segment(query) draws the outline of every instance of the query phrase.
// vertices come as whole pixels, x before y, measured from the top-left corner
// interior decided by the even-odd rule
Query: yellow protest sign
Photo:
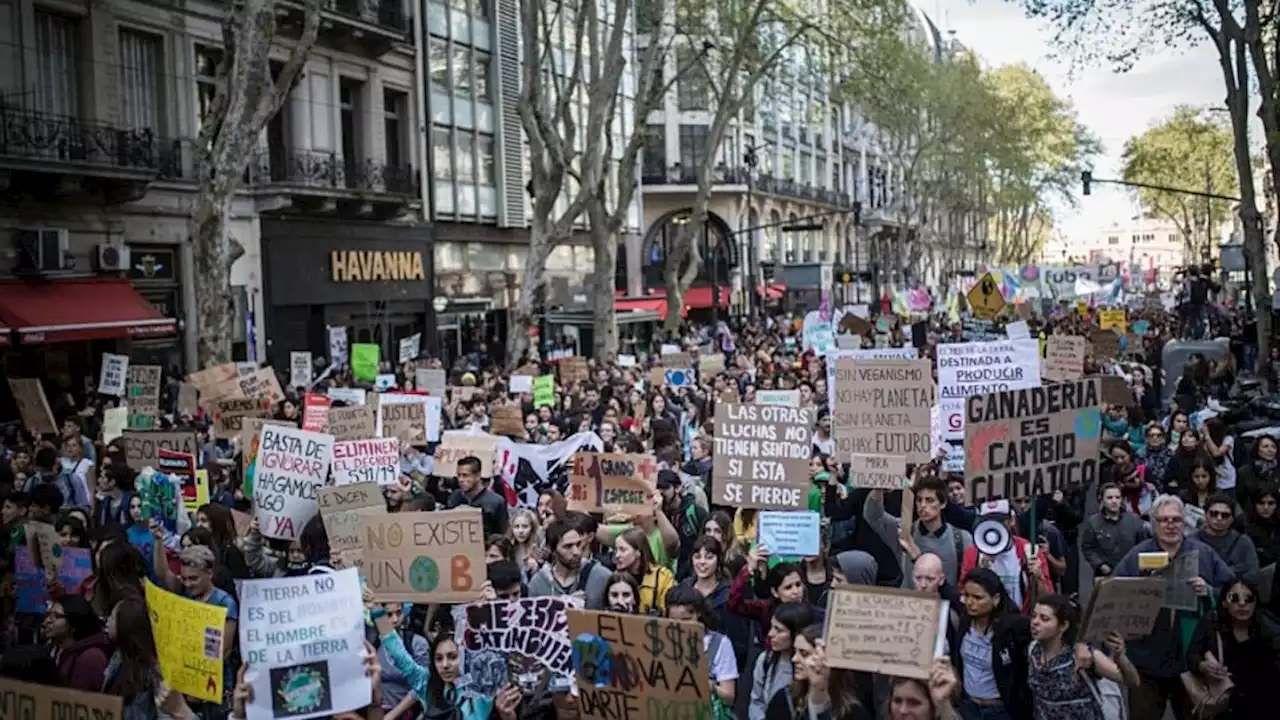
[[[966,296],[970,308],[975,316],[988,320],[992,320],[1005,308],[1006,303],[999,286],[992,274],[987,272],[974,286]]]
[[[195,474],[195,483],[196,495],[194,499],[188,498],[184,498],[184,508],[189,512],[193,513],[197,511],[199,507],[209,503],[210,490],[209,485],[208,469],[198,469]]]
[[[1076,304],[1076,310],[1077,314],[1082,315],[1087,315],[1089,312],[1089,305],[1088,301],[1082,300],[1078,300]]]
[[[217,703],[223,701],[223,650],[226,608],[191,600],[162,589],[148,581],[145,588],[146,599],[163,678],[171,688],[186,695]]]
[[[1099,312],[1099,325],[1101,329],[1106,330],[1117,328],[1124,332],[1127,328],[1125,309],[1106,309]]]

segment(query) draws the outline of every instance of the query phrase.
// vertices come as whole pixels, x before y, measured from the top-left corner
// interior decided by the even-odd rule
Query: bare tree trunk
[[[199,280],[197,294],[197,355],[202,368],[232,361],[233,309],[234,305],[230,293],[219,289],[229,290],[231,267],[244,250],[229,236],[229,224],[234,191],[217,193],[211,190],[197,194],[189,226],[189,234],[192,239],[195,277]]]
[[[540,327],[541,316],[544,306],[545,266],[555,244],[550,232],[547,221],[535,215],[531,226],[528,258],[523,271],[522,282],[517,302],[510,312],[506,348],[506,368],[510,371],[519,365],[530,346],[529,330]]]
[[[611,359],[616,356],[619,342],[614,287],[614,278],[619,249],[617,236],[609,230],[607,218],[594,212],[590,219],[594,258],[593,274],[595,282],[594,295],[592,299],[593,313],[593,356],[599,360]]]

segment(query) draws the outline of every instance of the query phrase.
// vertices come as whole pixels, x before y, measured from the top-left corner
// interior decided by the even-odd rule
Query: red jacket
[[[101,692],[104,684],[104,673],[112,653],[110,641],[104,632],[77,641],[69,648],[61,653],[58,658],[58,666],[61,675],[68,688],[89,692]]]
[[[1014,535],[1014,547],[1020,561],[1021,571],[1020,575],[1021,579],[1022,605],[1020,609],[1024,615],[1029,614],[1031,609],[1031,595],[1027,573],[1028,568],[1027,559],[1030,553],[1030,542],[1023,538]],[[965,549],[960,574],[961,584],[966,575],[977,566],[978,555],[976,546],[972,545]],[[1041,587],[1053,587],[1049,572],[1047,563],[1042,561],[1040,565]]]

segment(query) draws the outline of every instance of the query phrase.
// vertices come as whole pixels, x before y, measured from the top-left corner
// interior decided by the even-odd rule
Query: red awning
[[[665,321],[667,313],[667,302],[665,297],[642,297],[640,298],[620,298],[615,300],[615,310],[619,312],[642,311],[655,311],[659,313],[661,319]]]
[[[12,331],[6,327],[0,327],[0,347],[8,347],[11,343],[11,335]]]
[[[764,296],[766,299],[773,300],[781,299],[785,294],[786,289],[785,285],[778,283],[774,283],[767,286],[762,284],[757,286],[756,290],[757,294]]]
[[[162,317],[154,306],[136,292],[128,281],[119,279],[67,279],[38,283],[16,282],[0,283],[0,324],[15,328],[20,345],[102,339],[141,338],[171,335],[177,332],[176,319]]]
[[[684,299],[684,305],[686,309],[703,309],[712,307],[713,303],[712,288],[707,286],[690,287],[686,292]],[[718,307],[723,308],[729,308],[731,293],[730,289],[726,287],[719,287],[719,300]]]

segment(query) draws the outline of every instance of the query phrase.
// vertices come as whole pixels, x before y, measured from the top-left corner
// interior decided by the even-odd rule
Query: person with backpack
[[[1123,716],[1124,700],[1120,685],[1131,680],[1135,688],[1140,682],[1136,670],[1126,657],[1124,639],[1117,633],[1109,633],[1107,642],[1114,658],[1076,641],[1080,625],[1080,609],[1068,598],[1061,595],[1049,595],[1038,599],[1032,612],[1030,625],[1032,641],[1028,647],[1027,685],[1032,693],[1034,720],[1118,720]]]
[[[60,467],[56,451],[51,446],[45,446],[36,451],[35,458],[36,472],[28,478],[24,491],[30,494],[36,486],[45,485],[56,487],[63,499],[63,508],[82,508],[86,509],[91,507],[91,498],[87,483],[82,476],[77,475],[64,467]]]
[[[910,533],[914,552],[935,554],[942,562],[948,583],[958,587],[963,559],[972,548],[973,539],[970,533],[946,521],[944,515],[948,500],[946,485],[936,476],[924,474],[924,466],[920,466],[913,486],[915,507],[915,521]],[[863,506],[863,519],[891,549],[899,547],[899,528],[902,520],[885,512],[883,490],[871,490]],[[902,574],[908,583],[911,576],[911,564],[917,558],[904,554],[902,561]]]
[[[593,560],[584,560],[582,535],[572,518],[553,521],[548,527],[545,534],[547,546],[551,554],[551,560],[533,575],[528,584],[527,593],[528,597],[575,595],[584,601],[585,608],[591,610],[605,610],[605,593],[611,573],[607,567]]]

